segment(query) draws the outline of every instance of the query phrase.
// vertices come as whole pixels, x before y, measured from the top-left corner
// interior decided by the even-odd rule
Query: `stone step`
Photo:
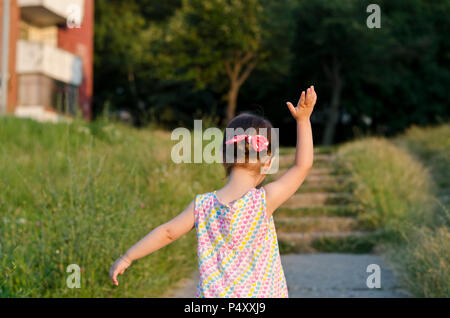
[[[314,183],[318,183],[323,182],[321,183],[339,182],[349,180],[350,176],[349,174],[346,174],[332,168],[312,168],[309,172],[305,179],[305,182]],[[276,173],[267,175],[267,182],[273,181],[277,179],[285,173],[288,169],[284,168],[280,168]]]
[[[314,154],[333,154],[336,147],[334,146],[315,146],[314,149]],[[296,149],[295,147],[280,147],[280,152],[279,150],[280,156],[287,155],[295,155]]]
[[[355,231],[353,232],[321,232],[303,233],[299,232],[287,233],[277,233],[278,242],[281,254],[298,253],[334,252],[339,253],[371,253],[375,246],[374,233],[372,232]]]
[[[337,146],[335,145],[333,146],[314,146],[314,153],[321,154],[329,154],[334,153],[337,148]]]
[[[313,171],[312,174],[313,173],[317,172],[312,170],[321,169],[330,169],[326,172],[328,172],[331,174],[335,174],[339,172],[336,165],[334,163],[330,162],[324,162],[326,161],[321,162],[317,162],[315,161],[310,172]],[[290,168],[294,165],[294,162],[286,164],[283,165],[279,164],[278,167],[278,171],[275,173],[279,173],[286,170]],[[277,167],[275,163],[272,167]],[[324,174],[326,173],[322,173],[320,174]]]
[[[277,233],[301,232],[305,233],[318,232],[350,232],[356,230],[358,226],[358,221],[352,217],[332,217],[328,216],[310,217],[283,217],[275,214],[274,220]]]
[[[348,182],[352,176],[347,174],[331,175],[311,175],[309,174],[305,179],[304,184],[313,184],[317,185],[322,184],[335,184],[337,183]]]
[[[337,157],[333,154],[314,154],[314,165],[321,163],[332,163],[336,158]],[[294,164],[295,160],[295,153],[293,154],[280,155],[278,159],[278,163],[280,167],[284,167],[289,166]]]
[[[336,237],[343,237],[354,236],[358,237],[367,235],[371,232],[358,231],[346,232],[329,232],[325,231],[325,232],[283,232],[277,233],[278,239],[283,240],[295,241],[298,240],[309,240],[318,238],[331,237],[335,238]]]
[[[309,175],[332,175],[335,173],[335,169],[327,167],[317,168],[315,168],[314,167],[309,171]]]
[[[353,195],[350,193],[339,193],[319,192],[314,193],[299,193],[295,194],[282,205],[284,207],[296,208],[316,206],[320,206],[338,204],[342,204],[351,202]]]
[[[274,218],[278,216],[281,217],[293,217],[316,216],[356,216],[361,210],[360,205],[354,204],[342,204],[338,205],[330,205],[296,208],[291,208],[281,207],[277,209],[274,213]]]
[[[309,172],[308,176],[309,175],[331,175],[335,174],[335,169],[329,167],[325,167],[317,168],[313,167]],[[273,175],[277,177],[285,173],[288,169],[289,168],[279,168],[277,172]]]
[[[333,193],[344,192],[351,192],[352,187],[350,183],[348,182],[343,182],[341,183],[319,184],[310,184],[306,183],[301,185],[302,186],[298,189],[297,193],[301,193],[322,192],[329,192]]]

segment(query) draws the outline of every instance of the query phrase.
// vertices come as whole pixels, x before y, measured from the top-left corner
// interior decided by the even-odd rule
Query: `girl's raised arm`
[[[162,248],[171,243],[194,228],[195,223],[194,216],[194,200],[186,208],[186,209],[173,219],[159,226],[154,229],[137,243],[128,249],[126,253],[116,260],[110,270],[110,277],[115,285],[118,285],[117,276],[124,273],[125,270],[130,266],[133,261],[144,257]]]
[[[297,140],[295,162],[293,166],[289,169],[275,181],[264,186],[266,193],[266,212],[269,217],[275,210],[295,193],[303,182],[313,165],[313,142],[310,118],[316,102],[317,96],[314,90],[314,86],[311,86],[306,93],[303,91],[296,108],[290,102],[286,103],[292,115],[297,120]]]

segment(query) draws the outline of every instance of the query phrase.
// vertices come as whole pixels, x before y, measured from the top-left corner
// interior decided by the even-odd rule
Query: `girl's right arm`
[[[137,243],[128,249],[126,253],[118,258],[110,269],[110,277],[115,285],[118,285],[117,275],[125,273],[123,272],[136,260],[144,257],[164,247],[173,242],[191,230],[195,228],[194,210],[195,200],[193,200],[181,213],[171,220],[159,226],[154,229]]]
[[[297,140],[295,162],[293,166],[289,169],[275,181],[268,184],[264,187],[266,193],[266,213],[270,216],[275,210],[295,193],[303,182],[313,165],[313,142],[310,118],[316,102],[317,96],[314,90],[314,86],[311,86],[306,93],[303,91],[296,108],[290,102],[286,103],[292,115],[297,120]]]

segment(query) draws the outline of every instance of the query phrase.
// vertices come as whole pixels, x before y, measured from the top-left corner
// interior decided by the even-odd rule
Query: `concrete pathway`
[[[381,256],[369,254],[364,254],[360,255],[354,254],[321,253],[319,254],[289,254],[281,256],[283,266],[288,286],[289,298],[373,298],[389,298],[408,297],[409,295],[398,286],[393,273],[386,264]],[[380,288],[369,288],[366,284],[367,279],[374,271],[366,272],[367,268],[370,264],[376,264],[380,266]]]

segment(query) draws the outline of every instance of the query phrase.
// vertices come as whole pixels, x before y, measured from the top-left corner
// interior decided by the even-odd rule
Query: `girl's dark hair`
[[[226,171],[226,175],[229,176],[234,167],[242,167],[253,170],[259,170],[262,164],[260,156],[261,153],[255,152],[246,139],[238,142],[226,145],[225,142],[240,132],[238,132],[228,137],[225,129],[223,144],[222,143],[223,155],[223,164]],[[246,135],[248,129],[253,129],[255,132],[249,135],[260,134],[266,136],[269,142],[268,148],[266,153],[269,157],[273,154],[271,153],[272,137],[272,124],[267,120],[260,116],[248,112],[244,112],[233,118],[228,124],[226,128],[231,128],[235,130],[241,128]],[[234,147],[233,156],[232,158],[227,158],[227,151],[228,147]],[[251,154],[255,156],[251,158],[257,158],[258,162],[254,163],[249,160]]]

